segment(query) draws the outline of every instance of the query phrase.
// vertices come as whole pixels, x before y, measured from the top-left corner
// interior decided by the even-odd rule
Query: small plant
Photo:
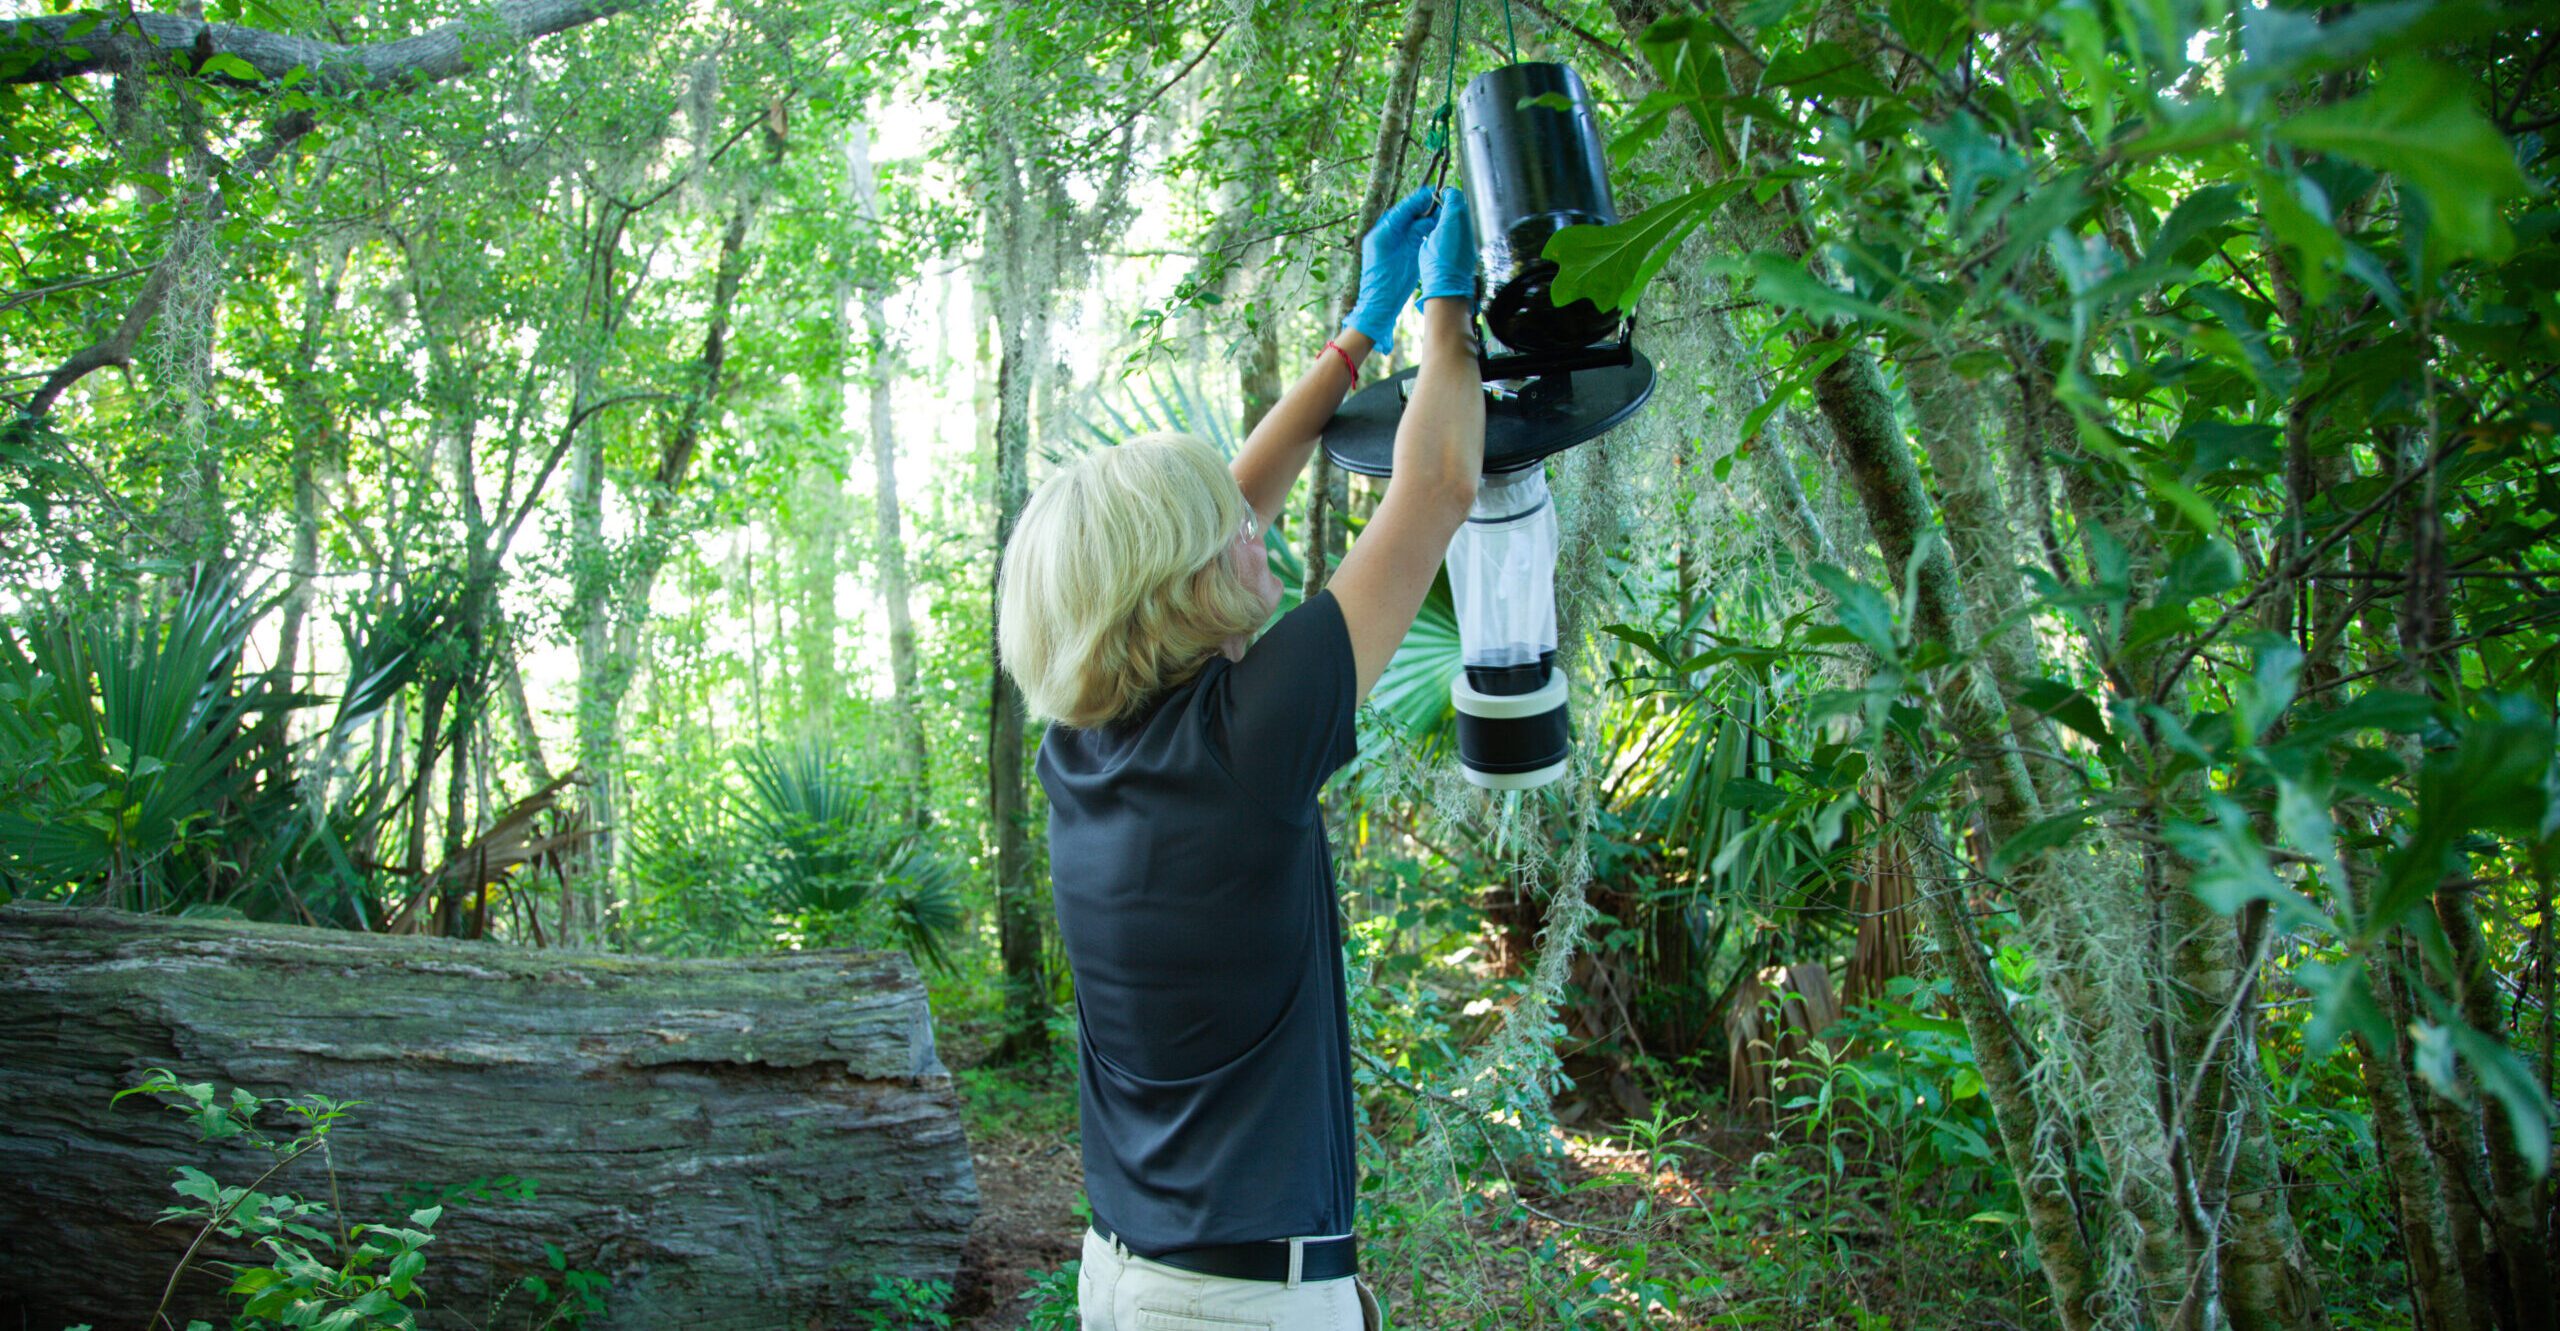
[[[203,1142],[230,1141],[266,1152],[273,1161],[246,1186],[226,1186],[201,1169],[179,1165],[172,1189],[183,1200],[163,1210],[162,1221],[194,1221],[198,1231],[169,1276],[149,1324],[165,1326],[167,1307],[182,1276],[213,1237],[247,1242],[270,1258],[266,1265],[216,1262],[233,1276],[226,1292],[243,1301],[231,1324],[235,1331],[269,1327],[311,1328],[315,1331],[414,1331],[426,1247],[450,1203],[533,1198],[535,1183],[509,1174],[442,1188],[407,1187],[386,1199],[406,1223],[346,1223],[338,1203],[339,1181],[330,1152],[331,1134],[356,1103],[315,1095],[267,1099],[240,1088],[181,1082],[166,1069],[147,1069],[138,1084],[111,1097],[110,1107],[131,1095],[155,1096],[189,1120]],[[558,1245],[544,1245],[558,1288],[540,1276],[527,1276],[518,1285],[542,1310],[534,1331],[579,1324],[604,1310],[608,1279],[598,1272],[572,1269]],[[328,1205],[266,1188],[287,1167],[316,1152],[327,1175]],[[279,1137],[258,1126],[261,1114],[280,1114],[296,1122],[292,1135]],[[194,1320],[186,1331],[212,1331],[210,1324]],[[899,1324],[948,1327],[947,1319]]]
[[[915,1327],[946,1331],[954,1324],[947,1307],[954,1292],[950,1282],[884,1275],[876,1277],[869,1291],[869,1297],[883,1307],[863,1312],[868,1325],[881,1331],[912,1331]]]
[[[1022,1324],[1026,1331],[1075,1331],[1079,1317],[1079,1285],[1080,1260],[1070,1260],[1055,1268],[1034,1273],[1030,1285],[1016,1297],[1027,1306]]]
[[[165,1069],[149,1069],[138,1085],[116,1094],[110,1105],[136,1093],[159,1096],[191,1121],[204,1141],[234,1140],[272,1154],[274,1162],[247,1186],[226,1187],[200,1169],[181,1165],[173,1188],[183,1203],[163,1209],[162,1219],[194,1221],[198,1231],[170,1275],[150,1322],[159,1324],[182,1275],[211,1237],[245,1240],[273,1257],[268,1266],[224,1263],[235,1275],[227,1292],[245,1300],[235,1325],[311,1327],[323,1331],[413,1331],[415,1311],[406,1305],[427,1262],[423,1252],[443,1211],[440,1205],[409,1212],[405,1225],[342,1223],[334,1236],[322,1227],[332,1209],[289,1194],[261,1191],[283,1169],[314,1151],[329,1165],[329,1135],[353,1104],[315,1095],[270,1100],[235,1087],[226,1094],[210,1083],[181,1083]],[[257,1115],[270,1108],[302,1121],[291,1138],[277,1139],[258,1128]],[[337,1190],[333,1165],[328,1175],[332,1196]]]

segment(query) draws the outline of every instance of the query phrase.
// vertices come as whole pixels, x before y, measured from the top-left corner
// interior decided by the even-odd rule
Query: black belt
[[[1356,1238],[1345,1236],[1337,1238],[1271,1241],[1209,1246],[1154,1253],[1128,1250],[1153,1262],[1195,1273],[1255,1281],[1284,1282],[1290,1279],[1291,1249],[1296,1246],[1300,1253],[1297,1279],[1302,1282],[1333,1280],[1357,1274]],[[1107,1243],[1121,1243],[1111,1230],[1098,1221],[1091,1227]]]

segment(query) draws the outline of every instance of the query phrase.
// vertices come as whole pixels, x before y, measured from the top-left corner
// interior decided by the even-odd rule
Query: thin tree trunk
[[[2386,955],[2375,955],[2370,962],[2376,1000],[2395,1033],[2392,1046],[2379,1048],[2358,1036],[2359,1065],[2368,1100],[2376,1144],[2395,1199],[2398,1224],[2420,1331],[2471,1331],[2476,1325],[2471,1291],[2466,1284],[2451,1187],[2427,1141],[2412,1094],[2405,1034],[2409,1009],[2396,964]],[[2357,862],[2347,865],[2352,884],[2366,876]]]
[[[994,841],[999,944],[1006,986],[1006,1029],[996,1056],[1001,1062],[1036,1058],[1048,1049],[1047,1019],[1051,1008],[1044,956],[1044,935],[1033,881],[1025,779],[1025,705],[1020,691],[1004,664],[997,635],[991,631],[987,753],[991,831]],[[997,403],[994,539],[1000,563],[1028,497],[1028,467],[1034,380],[1046,356],[1049,295],[1016,287],[1009,303],[1019,306],[1003,328],[996,387]],[[1020,215],[1031,210],[1017,203],[1016,227],[1035,230],[1044,224]],[[991,619],[1001,616],[1000,599],[990,586]],[[1018,274],[1007,281],[1037,280]]]
[[[1247,436],[1276,405],[1284,389],[1280,368],[1279,321],[1275,314],[1262,319],[1250,332],[1245,359],[1239,369],[1239,389],[1243,406],[1242,431]]]
[[[512,623],[501,624],[496,655],[499,664],[500,681],[518,743],[520,760],[524,763],[537,787],[551,785],[554,774],[546,758],[522,676]]]
[[[1024,776],[1025,705],[1002,656],[1000,619],[1002,558],[1028,496],[1028,466],[1036,379],[1047,358],[1047,333],[1058,281],[1067,209],[1050,167],[1016,140],[1005,108],[992,111],[981,185],[999,356],[995,383],[993,529],[998,571],[989,586],[989,688],[987,708],[987,792],[999,944],[1005,987],[1004,1031],[994,1055],[997,1061],[1022,1061],[1046,1054],[1050,1003],[1037,887],[1033,881],[1028,799]],[[994,56],[1006,62],[1021,58],[1008,44]]]
[[[893,425],[893,389],[900,370],[888,329],[885,283],[877,283],[862,291],[863,317],[869,352],[868,430],[874,473],[874,540],[881,595],[888,624],[894,721],[897,731],[909,823],[920,830],[931,824],[930,761],[918,675],[916,636],[910,607],[910,585],[903,544],[902,518],[895,465],[897,448]],[[851,128],[846,149],[848,172],[857,208],[876,230],[880,221],[877,186],[869,155],[867,127],[858,122]]]
[[[1391,52],[1387,92],[1370,159],[1370,170],[1352,239],[1353,249],[1345,280],[1332,309],[1334,323],[1347,316],[1357,302],[1359,285],[1358,241],[1395,202],[1404,167],[1416,92],[1424,64],[1423,53],[1439,17],[1440,0],[1409,0],[1400,34]],[[1344,517],[1348,503],[1347,478],[1320,449],[1316,455],[1308,499],[1308,519],[1304,536],[1302,594],[1310,598],[1323,588],[1348,542]]]
[[[993,645],[988,720],[989,810],[995,839],[999,934],[1007,993],[1007,1028],[998,1057],[1007,1060],[1026,1059],[1047,1049],[1048,993],[1042,961],[1042,939],[1032,883],[1024,779],[1024,706],[1021,694],[1001,659],[1001,647]],[[995,539],[999,552],[1007,546],[1026,500],[1031,380],[1037,369],[1034,348],[1045,341],[1046,300],[1015,329],[1007,330],[999,369]]]
[[[335,247],[326,262],[326,276],[318,253],[307,253],[300,267],[305,299],[287,396],[292,409],[291,487],[292,535],[288,582],[279,623],[276,653],[267,684],[271,692],[291,692],[318,571],[319,494],[315,472],[319,456],[334,434],[333,419],[316,386],[318,343],[329,314],[334,310],[348,255],[346,247]],[[282,781],[287,773],[287,711],[276,708],[261,723],[260,745],[266,750],[268,781]]]
[[[746,242],[764,191],[759,181],[741,185],[722,235],[703,341],[691,370],[691,384],[664,436],[624,575],[616,579],[609,570],[602,524],[603,436],[592,430],[580,434],[573,511],[580,683],[579,764],[589,774],[590,817],[595,833],[589,927],[602,924],[617,836],[613,822],[620,743],[620,710],[637,666],[654,583],[675,546],[675,505],[699,450],[704,424],[725,383],[730,322],[751,261]],[[781,107],[768,106],[763,132],[768,168],[778,165],[786,146]],[[610,247],[620,227],[606,227],[593,260],[602,299],[613,299]]]
[[[2065,1179],[2039,1161],[2039,1139],[2047,1117],[2035,1098],[2026,1049],[2008,1013],[2005,996],[1983,960],[1962,893],[1937,888],[1919,894],[1942,972],[1951,982],[1957,1009],[1972,1046],[2003,1151],[2027,1215],[2029,1237],[2054,1300],[2056,1320],[2067,1331],[2090,1331],[2100,1325],[2098,1299],[2101,1290],[2086,1229]],[[1911,776],[1898,774],[1897,786],[1907,791],[1913,783]],[[1924,835],[1936,840],[1933,820],[1923,819]]]

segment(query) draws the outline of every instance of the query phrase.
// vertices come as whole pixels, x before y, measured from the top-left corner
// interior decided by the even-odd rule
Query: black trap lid
[[[1521,470],[1574,445],[1596,438],[1625,421],[1648,399],[1655,382],[1654,368],[1643,354],[1629,349],[1629,363],[1550,374],[1520,383],[1518,392],[1504,392],[1505,384],[1487,383],[1484,473],[1500,474]],[[1395,436],[1415,369],[1406,369],[1357,391],[1347,399],[1323,431],[1322,447],[1335,464],[1354,473],[1376,477],[1391,476]]]

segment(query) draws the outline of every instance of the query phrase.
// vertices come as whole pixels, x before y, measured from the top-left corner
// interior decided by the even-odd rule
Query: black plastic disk
[[[1516,395],[1497,394],[1488,384],[1484,473],[1499,474],[1520,470],[1569,447],[1593,439],[1624,422],[1648,399],[1656,381],[1652,365],[1641,352],[1634,352],[1631,364],[1578,371],[1569,376],[1569,386],[1558,392],[1554,380],[1567,378],[1556,374]],[[1322,445],[1334,463],[1352,472],[1375,477],[1391,476],[1395,435],[1415,369],[1407,369],[1362,389],[1350,396],[1325,428]]]

